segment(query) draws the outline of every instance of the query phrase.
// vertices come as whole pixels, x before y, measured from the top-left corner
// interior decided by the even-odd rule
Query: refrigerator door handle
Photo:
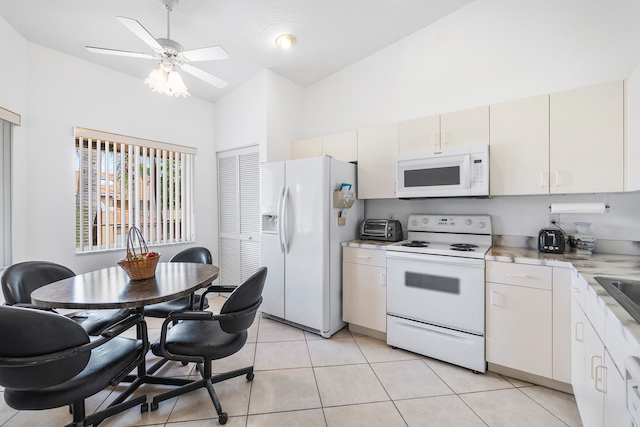
[[[288,211],[289,191],[289,186],[285,190],[283,200],[283,217],[282,215],[283,223],[283,238],[284,248],[285,254],[289,253],[289,247],[288,243],[289,239],[288,233],[289,225]]]
[[[283,229],[283,199],[285,190],[284,186],[281,187],[279,192],[278,207],[278,223],[277,227],[278,231],[278,238],[280,246],[281,253],[284,253],[283,232],[282,227]]]

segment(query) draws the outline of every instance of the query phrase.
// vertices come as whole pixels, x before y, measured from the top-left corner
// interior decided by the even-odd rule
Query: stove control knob
[[[413,226],[417,226],[418,225],[418,221],[417,220],[413,220],[412,223]]]
[[[429,219],[427,218],[423,218],[422,222],[424,223],[422,224],[427,224],[429,223]]]
[[[473,220],[469,218],[465,220],[465,224],[467,225],[471,225],[473,224]]]
[[[478,228],[482,228],[481,229],[486,227],[486,223],[482,221],[478,222]]]

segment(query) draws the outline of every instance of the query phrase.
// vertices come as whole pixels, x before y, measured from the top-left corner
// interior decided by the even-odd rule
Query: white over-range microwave
[[[398,198],[425,198],[448,197],[489,197],[489,145],[476,145],[429,152],[403,154],[398,156],[396,172],[397,182],[397,190],[396,194]]]

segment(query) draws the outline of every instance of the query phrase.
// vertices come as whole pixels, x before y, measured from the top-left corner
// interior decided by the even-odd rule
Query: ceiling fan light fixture
[[[295,45],[297,40],[296,40],[295,36],[294,36],[290,34],[282,34],[277,37],[275,41],[275,44],[279,47],[283,49],[288,49]]]
[[[168,96],[181,97],[179,96],[185,97],[190,96],[184,83],[179,73],[174,68],[174,66],[167,67],[163,64],[158,64],[150,74],[148,78],[144,80],[144,84],[148,85],[152,92],[163,94]]]

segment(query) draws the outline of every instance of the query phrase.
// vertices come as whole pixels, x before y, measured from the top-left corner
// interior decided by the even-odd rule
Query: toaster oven
[[[360,238],[364,240],[375,240],[395,242],[399,241],[403,239],[403,235],[401,223],[397,220],[373,219],[364,219],[360,228]]]

